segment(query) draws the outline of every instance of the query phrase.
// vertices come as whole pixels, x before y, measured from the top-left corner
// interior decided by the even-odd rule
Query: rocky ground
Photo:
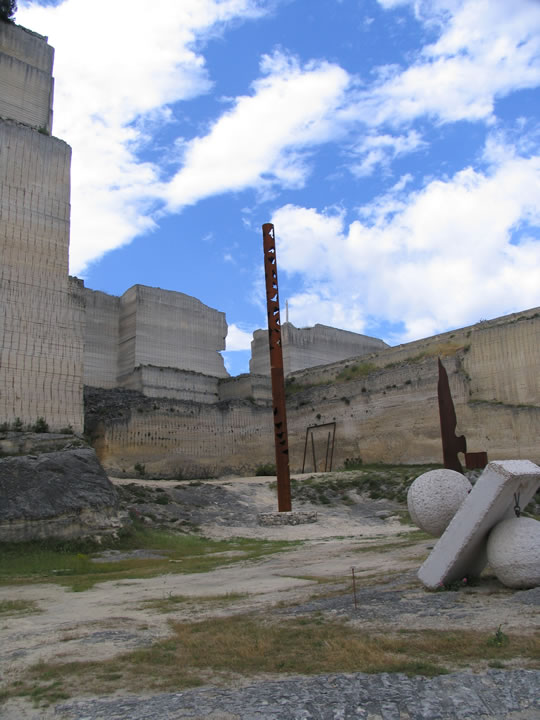
[[[433,544],[433,540],[406,540],[411,528],[401,523],[405,507],[395,500],[369,498],[352,487],[344,497],[336,498],[331,486],[324,502],[318,489],[296,501],[295,509],[317,510],[318,521],[296,526],[260,527],[257,514],[276,510],[275,492],[267,478],[227,478],[215,481],[177,483],[151,480],[115,480],[123,505],[145,523],[187,530],[197,527],[204,535],[216,538],[253,537],[304,541],[292,550],[191,575],[173,575],[102,583],[84,592],[74,593],[54,584],[1,586],[0,598],[35,600],[41,613],[1,618],[0,674],[9,681],[37,661],[107,659],[129,649],[147,646],[170,633],[169,620],[194,620],[213,614],[261,613],[268,617],[287,618],[319,613],[323,617],[346,618],[353,631],[416,629],[480,629],[490,633],[503,623],[506,632],[535,633],[540,629],[540,589],[512,592],[490,578],[463,592],[426,593],[415,577],[417,569]],[[109,697],[76,697],[48,708],[36,710],[27,700],[13,699],[0,706],[0,716],[9,720],[41,719],[86,720],[111,719],[124,720],[274,718],[364,718],[372,720],[455,718],[540,718],[540,670],[514,664],[502,670],[484,666],[433,678],[382,673],[377,675],[353,674],[246,678],[227,687],[211,686],[181,692],[133,695],[120,689]],[[147,602],[177,593],[197,598],[235,592],[239,598],[225,606],[206,606],[198,602],[181,604],[172,615],[150,610]],[[351,592],[351,568],[355,568],[356,596]],[[103,555],[110,561],[121,554],[109,550]]]

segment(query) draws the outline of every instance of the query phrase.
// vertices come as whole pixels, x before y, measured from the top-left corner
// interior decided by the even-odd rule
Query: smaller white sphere
[[[416,478],[409,488],[407,496],[408,509],[412,520],[419,528],[432,535],[437,537],[441,536],[472,487],[467,478],[460,473],[447,469],[440,469],[427,472]]]
[[[492,530],[487,541],[487,551],[488,561],[497,578],[505,585],[512,588],[531,588],[540,585],[540,522],[532,518],[520,517],[514,517],[500,522]]]

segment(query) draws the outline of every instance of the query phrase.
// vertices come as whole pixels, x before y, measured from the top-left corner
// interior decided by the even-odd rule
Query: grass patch
[[[41,612],[40,611],[35,601],[31,601],[19,599],[20,600],[0,600],[0,615],[4,616],[9,615],[23,615]]]
[[[179,605],[189,604],[206,605],[210,605],[214,604],[221,605],[227,605],[246,598],[250,594],[246,593],[240,593],[233,592],[225,594],[210,596],[192,596],[169,594],[165,597],[157,599],[145,601],[143,607],[165,613],[172,612],[177,609]]]
[[[326,385],[331,383],[329,381],[319,381],[311,383],[303,383],[297,382],[296,377],[285,378],[285,393],[286,397],[308,390],[312,388]]]
[[[537,666],[540,649],[538,637],[512,635],[504,646],[491,645],[487,634],[477,631],[406,631],[367,634],[342,621],[329,621],[319,615],[275,622],[252,616],[237,616],[210,619],[195,623],[171,623],[172,636],[149,647],[125,653],[112,660],[95,662],[40,663],[28,669],[23,680],[4,687],[4,696],[29,695],[39,704],[77,693],[107,694],[120,688],[139,692],[173,690],[197,686],[211,679],[213,684],[230,681],[231,674],[247,677],[258,674],[313,674],[343,672],[402,672],[412,675],[434,676],[451,670],[493,663],[503,663],[518,657],[528,667]]]
[[[331,504],[337,502],[352,503],[348,494],[351,490],[366,495],[372,499],[389,499],[402,503],[406,503],[408,489],[412,482],[421,474],[430,470],[440,468],[440,464],[417,465],[358,464],[358,469],[353,470],[347,469],[341,471],[316,475],[302,479],[291,478],[291,492],[293,500],[310,502],[316,504]]]
[[[384,541],[355,548],[353,552],[371,552],[382,553],[413,546],[417,544],[419,541],[428,540],[433,540],[433,537],[420,530],[405,533],[403,539],[401,539],[385,542]]]
[[[348,366],[347,366],[336,375],[335,382],[340,383],[351,381],[366,377],[372,372],[379,369],[375,364],[368,362],[361,362]]]
[[[448,357],[454,355],[460,351],[467,352],[470,348],[470,344],[465,344],[457,342],[446,341],[427,348],[416,355],[408,357],[397,362],[392,362],[385,365],[384,368],[390,368],[409,363],[418,363],[428,358],[435,357]]]
[[[48,543],[38,542],[19,544],[3,544],[0,556],[0,585],[28,583],[53,582],[70,587],[74,591],[81,591],[91,588],[97,583],[106,581],[153,577],[167,573],[181,574],[207,572],[221,566],[258,558],[272,553],[285,551],[299,544],[298,542],[274,541],[238,538],[227,540],[211,540],[200,536],[175,533],[171,531],[151,529],[136,525],[113,544],[116,550],[143,549],[157,551],[165,557],[159,558],[127,558],[117,561],[94,563],[91,559],[105,548],[82,543]]]

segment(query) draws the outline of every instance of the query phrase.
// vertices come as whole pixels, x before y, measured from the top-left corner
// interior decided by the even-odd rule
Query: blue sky
[[[20,0],[16,22],[47,36],[55,51],[55,99],[53,133],[73,146],[70,272],[84,278],[87,287],[119,295],[135,282],[184,292],[226,313],[229,330],[225,363],[232,374],[247,371],[252,331],[266,326],[261,224],[275,222],[282,317],[287,298],[290,320],[298,327],[322,323],[377,336],[393,345],[540,304],[540,0],[153,0],[30,2]]]

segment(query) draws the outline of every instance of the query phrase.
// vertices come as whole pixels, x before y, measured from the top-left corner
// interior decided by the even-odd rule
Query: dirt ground
[[[292,550],[224,567],[206,573],[165,575],[155,578],[105,582],[78,594],[55,584],[5,586],[0,589],[0,600],[36,601],[40,613],[0,618],[1,649],[0,674],[7,683],[19,677],[22,669],[41,660],[92,660],[109,658],[126,650],[147,645],[168,635],[170,619],[200,619],[206,616],[254,611],[294,613],[316,610],[350,618],[356,625],[367,628],[471,628],[492,631],[502,624],[508,632],[515,628],[532,632],[540,629],[539,589],[513,592],[491,579],[464,593],[427,593],[416,578],[416,571],[435,541],[407,541],[407,534],[416,529],[400,523],[395,511],[400,507],[394,502],[353,497],[353,504],[328,507],[303,504],[298,510],[317,510],[318,522],[293,526],[263,527],[257,524],[257,513],[276,510],[275,490],[270,488],[268,478],[228,478],[204,483],[209,492],[220,492],[213,505],[202,506],[198,517],[201,533],[212,538],[243,537],[305,541]],[[145,602],[167,598],[170,594],[198,597],[220,595],[239,592],[246,595],[225,605],[193,602],[180,604],[174,612],[165,614],[147,608]],[[54,718],[54,710],[36,712],[27,701],[15,700],[3,705],[4,718]],[[119,486],[134,483],[147,488],[163,487],[163,482],[115,480]],[[351,587],[351,568],[355,569],[357,592],[355,608]]]

